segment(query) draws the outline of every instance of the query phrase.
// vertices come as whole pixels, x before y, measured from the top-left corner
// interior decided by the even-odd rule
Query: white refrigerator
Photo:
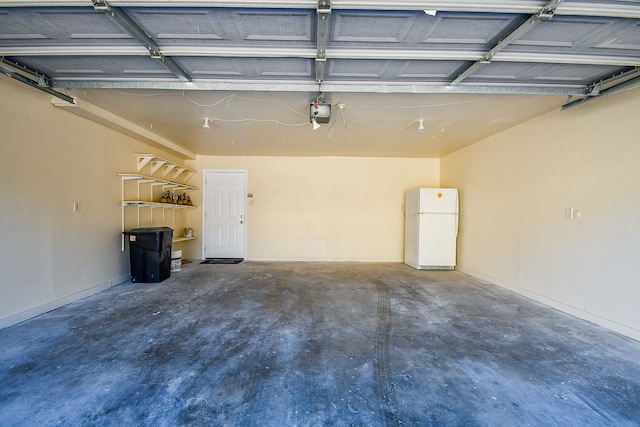
[[[420,188],[407,191],[405,202],[405,246],[404,263],[416,269],[450,270],[455,268],[456,262],[459,208],[458,191],[454,188]]]

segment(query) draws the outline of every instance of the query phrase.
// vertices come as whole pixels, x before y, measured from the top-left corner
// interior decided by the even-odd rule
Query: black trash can
[[[131,275],[132,282],[149,283],[161,282],[170,276],[171,250],[173,230],[167,227],[148,227],[146,228],[136,228],[124,233],[128,237],[130,253]]]

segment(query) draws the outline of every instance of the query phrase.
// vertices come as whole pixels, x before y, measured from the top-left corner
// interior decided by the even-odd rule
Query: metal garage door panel
[[[639,20],[625,19],[574,17],[555,17],[551,20],[540,22],[534,29],[508,47],[505,51],[550,52],[597,55],[620,55],[637,56],[640,52],[640,24]]]
[[[103,79],[122,78],[126,79],[141,78],[175,78],[174,74],[164,67],[161,62],[148,57],[140,56],[79,57],[75,56],[34,56],[32,57],[16,57],[12,59],[32,69],[37,69],[49,77],[62,79],[67,78],[92,78]]]
[[[199,8],[173,8],[169,9],[153,8],[127,8],[127,13],[143,27],[154,40],[163,45],[179,45],[187,43],[191,45],[211,44],[230,45],[243,42],[243,46],[247,47],[247,43],[261,45],[267,42],[271,43],[275,41],[284,46],[312,46],[313,42],[316,16],[315,10],[261,9]]]
[[[481,67],[478,71],[467,78],[464,82],[473,83],[500,83],[527,84],[533,82],[540,84],[585,85],[602,79],[620,71],[620,67],[608,66],[566,64],[568,65],[550,64],[508,63],[492,62],[489,66]]]
[[[327,79],[340,81],[360,81],[381,80],[392,82],[414,81],[429,82],[448,82],[463,63],[462,61],[438,61],[416,60],[407,61],[391,60],[367,60],[329,59],[327,65]]]
[[[463,61],[432,61],[415,60],[411,61],[403,61],[397,69],[396,79],[400,81],[408,80],[415,81],[438,82],[449,82],[455,77],[456,73],[464,63]]]
[[[618,49],[616,50],[624,49],[634,51],[629,53],[637,56],[640,55],[640,23],[637,19],[627,25],[617,25],[617,27],[621,27],[610,36],[598,43],[595,47],[605,49]]]
[[[197,57],[183,57],[177,59],[181,66],[195,79],[227,78],[232,79],[256,79],[285,80],[312,80],[315,69],[315,62],[311,59],[279,58],[219,58]]]
[[[520,15],[508,14],[501,15],[482,13],[466,13],[460,14],[445,13],[437,15],[438,19],[422,40],[422,44],[429,44],[430,48],[473,49],[487,49],[493,47],[500,37],[516,25],[524,18]]]
[[[339,11],[332,12],[332,27],[330,43],[334,47],[352,47],[356,45],[378,45],[385,44],[394,46],[403,45],[414,45],[421,31],[420,24],[425,25],[434,20],[414,12],[348,11]]]
[[[385,60],[334,60],[327,60],[327,66],[326,79],[339,81],[342,80],[358,81],[362,80],[366,81],[382,79],[391,63],[391,61]]]
[[[3,46],[79,46],[124,44],[135,46],[140,45],[107,16],[102,13],[97,12],[91,7],[69,7],[61,8],[8,8],[0,9],[0,37]]]
[[[332,34],[329,46],[335,48],[367,47],[401,49],[443,49],[443,48],[472,50],[485,49],[501,34],[518,19],[519,15],[508,14],[504,15],[468,13],[459,14],[447,13],[439,13],[435,16],[428,15],[421,11],[405,11],[401,12],[383,11],[338,11],[332,12]]]

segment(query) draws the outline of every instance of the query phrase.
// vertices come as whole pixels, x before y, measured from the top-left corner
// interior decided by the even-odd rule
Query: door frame
[[[243,258],[246,260],[248,235],[248,215],[247,211],[248,205],[247,201],[248,181],[248,170],[244,169],[203,169],[203,181],[202,185],[203,191],[202,196],[202,241],[201,248],[202,258],[205,259],[206,231],[206,225],[205,212],[208,192],[207,191],[207,184],[206,179],[208,173],[242,173],[245,175],[243,192],[245,196],[243,197],[244,207],[244,225]]]

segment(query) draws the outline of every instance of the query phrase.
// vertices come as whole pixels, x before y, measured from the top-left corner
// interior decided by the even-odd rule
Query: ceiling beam
[[[155,41],[132,19],[123,11],[117,7],[113,7],[104,0],[91,0],[96,11],[103,12],[111,16],[114,21],[130,35],[144,46],[148,51],[151,58],[159,60],[164,66],[172,72],[182,81],[186,82],[191,81],[191,77],[171,58],[164,55]]]
[[[93,121],[152,146],[158,148],[185,159],[196,159],[196,154],[191,151],[172,141],[162,137],[152,132],[148,129],[133,123],[126,119],[92,104],[82,99],[77,99],[74,104],[52,100],[52,104],[61,109]]]
[[[478,60],[466,69],[451,82],[452,86],[458,85],[460,82],[483,66],[492,62],[495,55],[502,51],[511,43],[517,40],[533,29],[540,21],[550,19],[553,17],[558,6],[563,0],[553,0],[534,15],[530,16],[527,20],[505,36],[491,49]]]
[[[405,0],[390,1],[386,0],[333,0],[332,9],[389,10],[427,10],[461,12],[487,12],[533,14],[546,4],[543,0],[523,0],[519,1],[501,0],[441,0],[437,1]],[[315,9],[318,1],[312,0],[132,0],[114,0],[109,3],[117,7],[211,7]],[[590,16],[615,17],[640,19],[640,9],[635,2],[615,2],[602,0],[597,2],[585,1],[574,1],[563,4],[557,11],[557,15]],[[50,7],[54,5],[50,0],[0,0],[0,7],[24,7],[41,6]],[[56,0],[55,6],[87,6],[87,0]]]

